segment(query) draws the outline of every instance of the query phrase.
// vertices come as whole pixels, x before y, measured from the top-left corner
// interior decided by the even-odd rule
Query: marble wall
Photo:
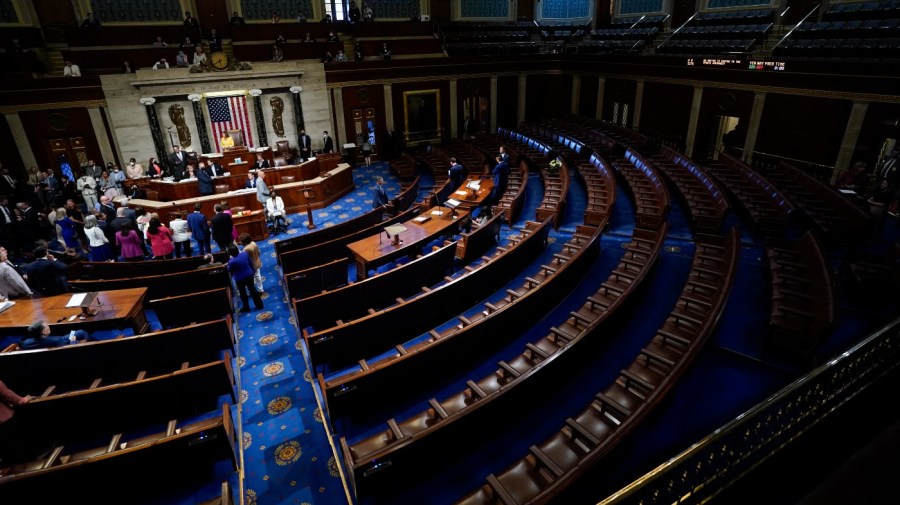
[[[254,101],[247,91],[260,88],[263,113],[269,145],[274,147],[278,140],[290,140],[292,147],[297,144],[297,131],[291,87],[300,86],[305,124],[308,132],[335,131],[331,120],[330,101],[325,82],[324,68],[321,63],[295,62],[255,63],[253,71],[237,71],[216,73],[190,74],[187,69],[141,70],[131,75],[102,75],[101,80],[107,102],[111,127],[120,159],[134,158],[145,161],[156,154],[145,108],[141,103],[141,98],[152,97],[156,99],[154,106],[166,148],[170,152],[170,138],[166,127],[174,125],[169,116],[169,107],[178,103],[184,110],[185,123],[191,134],[191,151],[202,151],[192,104],[186,97],[190,94],[219,93],[247,93],[248,112],[254,141],[259,138],[255,117]],[[284,101],[283,121],[285,133],[283,137],[279,137],[272,126],[272,111],[269,101],[274,94]],[[314,148],[321,148],[322,138],[311,134]],[[205,121],[209,131],[209,118],[205,103],[201,102]],[[173,127],[172,134],[178,144],[177,130]],[[210,137],[210,145],[216,145]]]

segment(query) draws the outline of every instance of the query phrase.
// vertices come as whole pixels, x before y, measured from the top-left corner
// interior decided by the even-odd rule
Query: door
[[[195,0],[195,4],[197,11],[194,15],[200,23],[203,36],[207,37],[211,29],[215,28],[219,34],[224,33],[230,19],[231,14],[227,9],[223,8],[221,0]]]
[[[80,137],[64,137],[47,139],[47,148],[50,153],[53,171],[59,176],[67,178],[73,181],[80,175],[81,171],[80,167],[86,165],[88,161],[84,139]]]
[[[352,141],[361,149],[362,141],[367,139],[371,145],[372,151],[372,155],[376,157],[378,150],[375,135],[377,120],[375,108],[356,108],[352,109],[353,133]]]

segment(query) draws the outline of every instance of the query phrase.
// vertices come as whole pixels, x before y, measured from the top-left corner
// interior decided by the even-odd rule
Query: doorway
[[[735,116],[716,116],[717,124],[715,131],[715,137],[710,144],[714,146],[711,153],[707,153],[713,159],[718,159],[718,153],[724,151],[726,147],[741,148],[743,140],[738,138],[738,126],[740,122],[740,118]]]

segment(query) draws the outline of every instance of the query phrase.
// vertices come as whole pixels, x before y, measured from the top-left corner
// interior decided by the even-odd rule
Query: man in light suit
[[[306,161],[310,158],[311,152],[311,140],[310,136],[306,134],[305,129],[301,129],[299,136],[300,155],[302,160]]]
[[[176,145],[173,147],[173,151],[169,156],[169,162],[173,174],[176,180],[180,180],[184,178],[184,174],[186,163],[186,155],[180,150],[180,146]]]
[[[324,145],[322,153],[329,154],[334,151],[333,139],[329,135],[327,131],[323,131],[323,143]]]

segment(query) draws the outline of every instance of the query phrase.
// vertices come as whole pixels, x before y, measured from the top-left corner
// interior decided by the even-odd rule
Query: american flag
[[[243,95],[217,98],[207,98],[207,104],[217,153],[222,151],[219,145],[219,140],[224,131],[240,129],[243,133],[245,144],[249,146],[253,146],[252,132],[249,121],[249,116],[245,98]]]

